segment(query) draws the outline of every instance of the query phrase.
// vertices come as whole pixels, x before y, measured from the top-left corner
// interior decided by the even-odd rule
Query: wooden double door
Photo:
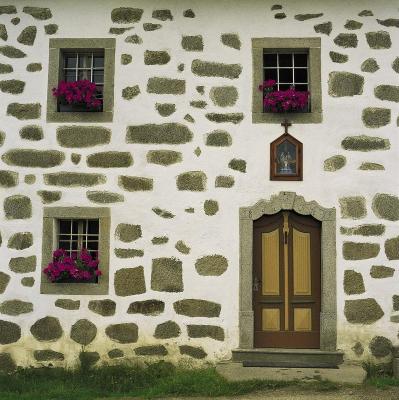
[[[254,332],[254,347],[263,348],[271,347],[282,348],[320,348],[321,271],[321,224],[311,217],[300,216],[293,212],[283,211],[271,216],[264,216],[254,222],[253,243],[254,254],[253,277],[253,301],[255,321]]]

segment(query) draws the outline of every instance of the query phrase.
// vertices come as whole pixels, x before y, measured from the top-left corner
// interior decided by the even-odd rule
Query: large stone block
[[[110,151],[95,153],[88,156],[87,159],[87,164],[89,167],[100,168],[127,168],[133,164],[133,160],[132,156],[130,152]]]
[[[206,317],[210,318],[215,317],[219,317],[221,309],[221,305],[210,301],[198,299],[183,299],[185,300],[180,300],[173,303],[173,306],[176,313],[190,317]]]
[[[231,123],[236,124],[240,123],[243,119],[245,114],[241,113],[227,113],[223,114],[219,113],[208,113],[204,115],[208,120],[213,122],[220,123],[224,123],[228,122]]]
[[[88,187],[103,184],[106,182],[106,178],[103,174],[90,173],[68,172],[59,172],[55,173],[44,174],[44,180],[45,184],[54,186],[71,187]]]
[[[165,346],[161,345],[151,345],[147,346],[144,346],[138,347],[134,349],[135,354],[141,356],[165,356],[169,353],[168,352]]]
[[[372,209],[377,217],[391,221],[399,221],[399,197],[394,195],[384,194],[379,193],[374,196],[372,203]]]
[[[144,274],[144,268],[141,266],[133,268],[126,268],[120,269],[116,271],[114,280],[115,292],[117,296],[128,296],[140,294],[145,293],[146,290]]]
[[[346,235],[351,235],[372,236],[380,236],[385,233],[385,226],[380,224],[363,224],[365,225],[361,225],[353,227],[341,227],[340,229],[340,233]]]
[[[128,314],[140,314],[154,316],[159,315],[164,312],[165,304],[164,302],[159,300],[151,299],[152,300],[137,301],[130,304],[127,311]]]
[[[221,130],[214,130],[206,135],[206,142],[205,142],[207,146],[221,147],[225,147],[233,145],[232,144],[232,140],[231,136],[227,131]]]
[[[194,74],[199,76],[214,77],[220,77],[232,79],[237,79],[240,75],[242,71],[242,66],[239,64],[227,64],[215,62],[204,61],[196,59],[192,61],[191,70]]]
[[[212,339],[220,341],[224,341],[225,336],[223,328],[219,327],[220,326],[208,325],[187,325],[187,329],[188,335],[191,338],[203,338],[208,337]]]
[[[23,104],[17,103],[10,103],[7,108],[7,114],[21,120],[36,119],[40,118],[41,114],[41,107],[40,103],[27,103]]]
[[[6,57],[11,58],[22,58],[26,57],[26,53],[12,46],[7,45],[5,46],[0,46],[0,54],[1,54]]]
[[[153,179],[151,178],[131,176],[119,176],[118,181],[119,186],[123,189],[130,192],[143,191],[149,191],[153,190]]]
[[[218,188],[230,188],[234,186],[235,181],[233,176],[228,176],[220,175],[215,178],[215,187]]]
[[[335,62],[336,63],[345,63],[347,62],[349,57],[345,54],[339,53],[332,51],[329,52],[329,53],[331,61]]]
[[[358,44],[358,42],[357,35],[352,33],[340,33],[335,37],[334,42],[337,45],[341,47],[348,48],[356,48]]]
[[[63,335],[63,331],[58,318],[48,316],[38,320],[31,326],[30,330],[35,339],[39,341],[55,341],[59,339]]]
[[[93,300],[89,301],[88,305],[88,309],[95,313],[100,315],[103,316],[111,316],[115,314],[116,307],[116,303],[112,300],[108,299],[103,299],[105,300]]]
[[[176,181],[178,190],[185,191],[206,191],[206,182],[207,178],[204,172],[200,171],[188,171],[190,172],[185,172],[178,175]]]
[[[144,64],[147,65],[163,65],[167,64],[170,60],[170,56],[168,52],[166,51],[154,51],[146,50],[144,54]]]
[[[57,299],[55,302],[55,306],[66,310],[78,310],[80,307],[80,300],[62,299]]]
[[[345,293],[349,295],[356,294],[360,294],[365,292],[364,282],[363,279],[362,274],[352,270],[346,270],[344,274],[344,289]]]
[[[205,200],[204,205],[204,209],[205,215],[210,216],[212,216],[216,214],[219,210],[219,205],[217,201],[215,200]]]
[[[50,204],[54,202],[58,201],[61,199],[62,193],[59,191],[46,191],[42,190],[37,192],[37,193],[41,198],[42,204]]]
[[[236,86],[221,86],[217,87],[212,87],[210,91],[210,97],[212,101],[216,106],[223,107],[229,107],[235,105],[238,98],[238,92]]]
[[[21,330],[20,326],[15,323],[7,321],[1,320],[0,321],[0,343],[1,345],[5,345],[17,342],[21,337]]]
[[[0,303],[0,313],[12,316],[16,316],[33,312],[33,305],[32,303],[19,300],[15,299],[17,300],[9,300],[5,301],[2,303]]]
[[[172,321],[167,321],[158,325],[157,326],[155,330],[154,337],[158,339],[165,339],[174,338],[180,336],[181,332],[179,325],[176,322]]]
[[[191,36],[184,36],[183,34],[182,38],[181,45],[184,50],[189,51],[203,51],[203,39],[201,35]]]
[[[375,87],[374,92],[375,95],[378,99],[383,100],[395,102],[399,102],[399,86],[389,85],[379,85]]]
[[[46,34],[48,35],[52,35],[56,33],[57,33],[58,29],[58,25],[56,24],[46,24],[48,25],[44,25],[44,29]]]
[[[126,44],[127,43],[134,44],[142,44],[143,42],[142,38],[136,34],[132,34],[134,35],[127,36],[125,39]]]
[[[221,41],[225,46],[233,48],[237,50],[240,50],[241,48],[241,42],[239,37],[238,34],[234,33],[226,33],[221,35]]]
[[[86,346],[90,344],[95,338],[97,334],[97,327],[91,322],[86,319],[81,319],[72,325],[70,335],[71,339],[77,343],[83,345],[81,346]]]
[[[140,249],[133,249],[127,248],[129,249],[123,248],[115,248],[114,251],[116,257],[121,258],[128,258],[141,257],[144,255],[144,251]]]
[[[195,267],[199,275],[212,276],[219,276],[223,274],[227,270],[228,266],[228,261],[224,256],[215,254],[216,255],[212,255],[204,256],[196,260]]]
[[[0,74],[7,74],[13,72],[13,67],[9,64],[0,63]]]
[[[5,14],[16,14],[17,12],[17,10],[15,6],[13,5],[1,5],[0,8],[0,15]]]
[[[378,128],[389,124],[391,120],[391,109],[372,107],[368,107],[370,108],[365,108],[362,112],[362,120],[365,126],[371,128]]]
[[[131,100],[136,97],[141,93],[140,89],[138,85],[134,85],[134,86],[125,87],[122,91],[122,98],[124,98],[126,100]]]
[[[162,28],[162,26],[161,24],[145,23],[144,22],[143,27],[144,31],[154,31]]]
[[[115,233],[115,237],[121,241],[126,243],[134,241],[142,237],[142,230],[140,225],[135,225],[123,223],[120,223],[116,228]]]
[[[328,22],[317,24],[314,27],[314,29],[316,33],[320,33],[328,35],[330,35],[330,34],[332,30],[332,22],[328,21]]]
[[[346,29],[351,30],[356,30],[360,29],[363,25],[364,24],[355,20],[347,20],[346,24],[344,26]]]
[[[127,127],[126,142],[129,143],[156,144],[184,144],[189,142],[193,139],[193,134],[187,126],[176,123],[165,123],[163,124],[150,124],[131,126]]]
[[[26,68],[27,71],[30,72],[37,72],[42,70],[42,64],[40,63],[29,63]]]
[[[335,97],[345,97],[359,95],[363,94],[364,77],[360,75],[349,72],[338,71],[334,71],[329,74],[329,78],[328,83],[329,88],[328,92],[330,96]]]
[[[367,299],[350,300],[346,300],[345,303],[344,313],[346,318],[350,323],[357,324],[361,324],[368,325],[372,324],[382,318],[384,314],[383,310],[381,308],[375,299],[371,298],[365,298]]]
[[[36,38],[37,30],[36,26],[29,26],[25,28],[21,31],[21,32],[17,38],[17,41],[22,44],[32,46],[34,43]]]
[[[157,9],[152,12],[152,18],[157,19],[163,21],[169,20],[171,21],[173,20],[173,16],[170,10],[168,9]]]
[[[0,271],[0,294],[3,294],[5,291],[9,283],[10,279],[11,279],[9,275],[5,273]]]
[[[360,219],[364,218],[367,215],[366,202],[365,198],[361,196],[354,196],[350,197],[340,198],[339,201],[341,212],[341,218]]]
[[[371,73],[373,73],[379,70],[379,66],[377,62],[374,58],[367,58],[361,65],[361,71]]]
[[[19,257],[11,258],[9,264],[9,266],[10,270],[16,273],[25,273],[34,272],[36,269],[36,256],[29,256],[27,257]]]
[[[86,148],[101,145],[109,144],[111,139],[111,131],[106,128],[98,126],[81,126],[74,125],[70,126],[61,126],[57,128],[57,141],[61,147],[76,148]]]
[[[149,79],[147,85],[147,92],[157,94],[170,94],[181,95],[185,93],[186,89],[186,81],[184,80],[167,78],[165,77],[153,77]]]
[[[43,139],[43,131],[41,127],[39,126],[33,125],[29,125],[21,128],[19,133],[21,138],[27,140],[34,141],[38,141]]]
[[[6,219],[12,220],[15,219],[26,219],[31,218],[32,214],[32,206],[30,198],[22,195],[14,195],[5,198],[3,206],[4,206],[4,211]]]
[[[168,258],[164,257],[162,258],[157,258],[152,260],[151,288],[151,289],[156,291],[171,292],[182,292],[184,288],[183,284],[182,273],[182,263],[180,260],[173,258]]]
[[[368,136],[364,135],[359,136],[349,136],[342,140],[341,145],[343,149],[347,150],[360,151],[365,152],[377,150],[390,150],[390,143],[389,139],[384,139],[384,138]]]
[[[111,192],[105,191],[88,191],[86,194],[87,198],[94,203],[103,204],[115,203],[124,201],[124,196],[118,193]]]
[[[23,277],[21,280],[21,282],[22,286],[29,287],[33,287],[35,282],[35,279],[32,277]]]
[[[23,149],[12,149],[2,154],[2,159],[6,164],[14,166],[26,167],[35,168],[49,168],[57,166],[61,164],[65,159],[64,153],[56,150],[45,150]]]
[[[386,357],[387,356],[391,354],[393,349],[393,345],[391,341],[387,338],[383,336],[374,336],[371,341],[369,345],[369,348],[372,355],[378,358]]]
[[[388,27],[394,27],[399,28],[399,19],[397,18],[390,18],[383,20],[377,19],[377,22],[381,25]]]
[[[5,93],[15,94],[19,94],[23,92],[25,87],[25,82],[20,80],[10,79],[12,80],[6,80],[0,81],[0,90]]]
[[[137,342],[138,338],[138,328],[136,324],[132,323],[123,323],[117,324],[109,325],[105,330],[106,335],[112,340],[124,344]]]
[[[40,20],[44,20],[51,19],[52,17],[52,13],[50,9],[48,8],[25,6],[27,7],[23,7],[23,12],[30,15],[35,19]]]
[[[127,7],[118,7],[120,8],[116,8],[111,11],[111,18],[112,22],[121,24],[134,23],[140,21],[144,11],[143,9]]]
[[[8,188],[17,186],[19,181],[18,177],[18,173],[11,171],[4,170],[0,170],[0,187],[4,188]]]
[[[343,256],[345,260],[361,260],[373,258],[379,254],[380,250],[380,245],[377,243],[364,243],[348,242],[344,242],[342,252],[343,252]]]
[[[388,259],[391,260],[399,260],[399,236],[386,240],[384,245],[385,247],[385,253]]]
[[[341,155],[337,155],[330,157],[324,161],[324,169],[325,171],[334,172],[342,168],[346,165],[346,157]]]
[[[241,159],[237,159],[235,158],[231,160],[230,161],[228,165],[229,168],[240,172],[245,173],[247,164],[245,160]]]
[[[367,32],[366,35],[366,39],[368,44],[371,49],[386,49],[391,48],[392,43],[391,40],[390,35],[388,32],[384,31],[378,31],[376,32]]]
[[[183,355],[187,355],[193,358],[200,359],[204,359],[207,355],[207,353],[201,348],[203,347],[195,347],[187,345],[183,345],[179,346],[180,353]]]
[[[371,268],[370,272],[370,276],[373,278],[378,279],[382,279],[391,277],[394,275],[395,269],[393,268],[381,265],[373,265]]]
[[[182,161],[182,153],[180,152],[175,151],[171,150],[150,150],[147,154],[147,162],[150,163],[164,166],[168,166]]]

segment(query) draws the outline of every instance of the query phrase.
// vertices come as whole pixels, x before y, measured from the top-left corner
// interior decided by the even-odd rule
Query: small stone
[[[381,164],[369,162],[363,162],[359,167],[358,169],[361,170],[385,170],[385,167]]]
[[[200,171],[190,171],[183,173],[179,174],[176,181],[178,190],[185,191],[206,191],[206,182],[207,178],[204,172]]]
[[[202,100],[198,100],[196,101],[192,101],[190,102],[190,106],[195,107],[193,108],[198,108],[202,109],[206,108],[207,104],[207,102]]]
[[[182,153],[176,151],[170,150],[150,150],[147,154],[147,162],[150,163],[165,166],[173,165],[182,161]]]
[[[55,302],[55,306],[66,310],[78,310],[80,307],[80,300],[62,299],[57,299]]]
[[[366,39],[368,44],[371,49],[386,49],[391,48],[392,43],[391,40],[390,35],[388,32],[384,31],[379,31],[377,32],[367,32],[366,35]]]
[[[336,63],[344,63],[348,61],[348,55],[339,53],[332,51],[330,51],[329,54],[332,61]]]
[[[352,270],[346,270],[344,274],[344,290],[347,295],[360,294],[364,293],[365,291],[364,283],[363,278],[361,273],[356,272]]]
[[[191,338],[204,338],[208,337],[212,339],[220,341],[224,341],[225,335],[224,336],[224,331],[221,327],[212,325],[187,325],[187,329],[188,335]]]
[[[164,94],[171,94],[180,95],[185,93],[186,87],[186,80],[173,79],[161,77],[153,77],[148,79],[147,88],[147,93]]]
[[[232,33],[226,33],[221,35],[221,42],[226,46],[239,50],[241,49],[241,42],[239,37],[238,34]]]
[[[124,352],[122,350],[118,349],[113,349],[108,352],[108,356],[110,359],[114,359],[123,357],[124,356]]]
[[[367,298],[366,299],[350,300],[345,300],[345,306],[344,313],[347,321],[353,324],[357,324],[368,325],[372,324],[382,318],[384,314],[383,310],[381,308],[374,298]]]
[[[18,175],[18,173],[11,171],[4,170],[0,170],[0,187],[4,188],[8,188],[17,186],[19,182]]]
[[[6,57],[11,58],[22,58],[26,57],[26,53],[12,46],[5,45],[7,46],[0,46],[0,54],[1,54]]]
[[[114,280],[115,292],[116,296],[129,296],[134,295],[141,294],[146,292],[146,288],[144,274],[144,268],[141,266],[133,268],[123,268],[116,271]]]
[[[0,131],[0,147],[3,146],[5,139],[6,136],[4,132],[2,131]]]
[[[374,58],[367,58],[361,65],[361,71],[371,73],[373,73],[379,70],[379,66],[377,62]]]
[[[377,22],[381,25],[385,26],[386,27],[394,27],[399,28],[399,19],[395,18],[390,18],[383,20],[377,19]]]
[[[276,13],[274,16],[274,18],[279,20],[284,19],[286,18],[286,14],[283,12],[279,12],[281,13]]]
[[[224,176],[220,175],[215,178],[215,187],[218,188],[230,188],[234,186],[234,177],[232,176]]]
[[[11,23],[14,25],[18,25],[20,22],[20,18],[18,17],[13,18],[11,19]]]
[[[4,203],[4,211],[6,219],[10,220],[19,219],[26,219],[31,218],[32,214],[32,206],[30,198],[22,195],[14,195],[5,198]]]
[[[154,31],[160,29],[161,29],[162,25],[161,24],[145,23],[144,22],[143,27],[144,31]]]
[[[341,212],[341,217],[343,218],[358,219],[362,219],[367,215],[366,202],[365,198],[361,196],[355,196],[351,197],[340,198],[339,200]]]
[[[347,137],[341,142],[341,146],[346,150],[360,151],[364,152],[376,150],[390,150],[390,143],[389,139],[384,139],[384,138],[368,136],[364,135],[359,136],[351,136]]]
[[[235,105],[238,98],[238,92],[236,87],[232,86],[221,86],[219,87],[212,87],[210,91],[210,97],[213,102],[216,106],[223,107],[229,107]]]
[[[17,368],[15,361],[14,361],[9,353],[0,353],[0,373],[3,374],[9,374],[15,372]]]
[[[138,338],[138,328],[136,324],[132,323],[123,323],[119,324],[109,325],[105,330],[106,335],[112,340],[116,342],[125,344],[137,342]]]
[[[127,87],[122,90],[122,97],[126,100],[131,100],[140,94],[140,89],[138,85],[134,85],[136,86]]]
[[[179,346],[180,353],[183,355],[187,355],[193,358],[200,359],[202,359],[206,357],[207,356],[206,352],[201,348],[203,347],[196,347],[185,345],[181,345],[183,346]]]
[[[219,123],[223,123],[230,122],[234,124],[238,124],[242,121],[244,117],[243,113],[228,113],[224,114],[218,113],[209,113],[205,114],[205,116],[208,120],[214,122]]]
[[[378,358],[386,357],[387,356],[391,354],[393,347],[392,342],[388,339],[386,337],[380,336],[374,336],[369,345],[369,349],[370,349],[372,355]]]
[[[140,21],[141,18],[144,11],[143,9],[134,8],[126,7],[119,7],[121,8],[116,8],[112,10],[111,15],[112,22],[121,24],[134,23]]]
[[[191,9],[186,9],[188,10],[184,10],[183,15],[184,17],[189,18],[195,18],[195,14],[193,10]]]
[[[189,51],[203,51],[203,39],[201,35],[196,35],[198,36],[182,36],[182,38],[181,45],[184,50]]]
[[[330,34],[332,30],[332,24],[330,21],[324,23],[318,24],[314,26],[314,29],[316,33],[321,33],[323,34],[330,35]]]
[[[42,128],[39,126],[34,125],[30,125],[28,126],[22,127],[19,132],[21,138],[27,140],[33,141],[37,141],[42,140],[44,136]]]
[[[31,46],[33,45],[36,38],[37,30],[36,26],[29,26],[25,28],[24,28],[20,34],[17,39],[18,42],[25,45]]]
[[[119,248],[115,248],[114,251],[116,257],[121,258],[128,258],[141,257],[144,255],[144,251],[139,249],[131,249]]]
[[[329,75],[329,79],[328,83],[329,87],[329,95],[333,97],[345,97],[350,96],[359,95],[363,93],[364,78],[362,76],[348,72],[333,71]]]
[[[31,174],[27,174],[29,175],[25,175],[24,180],[25,183],[30,185],[35,183],[36,181],[36,176]]]
[[[192,317],[206,317],[210,318],[215,317],[219,317],[221,309],[220,304],[212,302],[206,300],[196,299],[187,299],[183,300],[180,300],[173,303],[174,310],[178,314],[187,316]]]
[[[358,44],[357,34],[347,33],[341,33],[335,37],[334,42],[337,45],[344,48],[356,48]]]
[[[91,322],[86,319],[79,319],[76,323],[72,325],[70,335],[71,339],[77,343],[85,346],[90,344],[95,338],[97,334],[97,327]]]
[[[379,99],[388,101],[399,102],[399,86],[387,85],[380,85],[375,87],[374,92],[375,96]]]
[[[13,72],[13,68],[10,64],[6,64],[0,63],[0,74],[7,74]]]
[[[0,344],[3,345],[14,343],[18,341],[21,337],[21,330],[20,326],[12,322],[1,320],[0,321]]]
[[[399,221],[399,197],[392,195],[379,193],[374,196],[372,204],[372,209],[376,216],[383,219],[391,221]]]
[[[206,200],[204,203],[204,211],[206,215],[211,216],[215,215],[219,210],[219,206],[217,201],[215,200]]]
[[[115,314],[116,307],[116,303],[112,300],[107,299],[103,300],[93,300],[89,301],[88,308],[90,310],[93,312],[102,316],[111,316]]]
[[[130,304],[127,311],[128,314],[141,314],[149,316],[155,316],[159,315],[163,313],[165,308],[165,303],[161,300],[151,300],[137,301]]]
[[[381,127],[387,125],[391,122],[391,109],[372,107],[363,109],[362,115],[362,120],[365,126],[371,128],[376,128]]]
[[[392,64],[392,68],[395,72],[399,73],[399,57],[396,57]],[[0,66],[0,74],[1,72],[1,64]]]
[[[19,232],[14,234],[9,238],[7,246],[9,248],[19,250],[23,250],[32,246],[33,244],[33,237],[32,233],[28,232]]]
[[[36,256],[29,256],[27,257],[19,257],[11,258],[9,264],[9,266],[10,270],[16,273],[25,273],[34,272],[36,269]]]
[[[377,243],[365,243],[347,242],[343,242],[343,256],[345,260],[363,260],[377,257],[380,251],[380,245]]]
[[[123,223],[120,223],[116,228],[115,233],[115,237],[119,240],[126,243],[132,242],[142,237],[142,233],[141,226],[139,225],[135,225]]]
[[[375,279],[382,279],[391,277],[394,275],[395,269],[393,268],[380,265],[373,265],[371,268],[370,272],[370,276]]]
[[[23,277],[21,280],[21,282],[22,286],[29,287],[33,287],[35,282],[35,279],[32,277]],[[1,289],[0,292],[1,294]]]
[[[166,356],[168,353],[167,349],[162,345],[152,345],[148,346],[144,346],[140,347],[134,349],[135,354],[141,356]]]
[[[170,239],[166,236],[159,236],[157,237],[153,237],[151,241],[153,245],[159,245],[166,244],[169,240]]]
[[[221,130],[216,130],[211,132],[206,135],[206,142],[205,142],[207,146],[224,147],[231,146],[232,142],[232,140],[231,136],[227,131]]]
[[[273,5],[271,7],[271,11],[279,10],[283,9],[283,6],[278,4]]]
[[[152,210],[155,214],[163,218],[168,219],[174,218],[175,216],[174,214],[166,210],[162,209],[158,207],[153,207]]]
[[[25,82],[19,80],[11,79],[13,80],[8,80],[0,81],[0,89],[3,93],[18,94],[22,93],[24,91],[25,83]]]
[[[31,63],[27,65],[26,70],[29,72],[37,72],[42,70],[42,64],[40,63]]]
[[[189,114],[186,114],[184,118],[187,122],[194,123],[195,121],[193,117]]]
[[[203,61],[196,59],[192,61],[191,70],[194,74],[199,76],[218,77],[222,77],[230,79],[237,79],[240,75],[242,71],[242,66],[239,64],[228,64],[213,62]]]
[[[0,271],[0,294],[3,294],[5,291],[9,283],[10,279],[11,279],[9,275],[5,273]]]
[[[38,191],[37,193],[41,198],[42,203],[45,204],[50,204],[54,202],[58,201],[61,199],[62,193],[59,191]]]
[[[346,157],[341,155],[337,155],[329,158],[324,161],[324,171],[333,172],[338,170],[342,168],[346,165]]]
[[[40,103],[23,104],[17,103],[10,103],[7,108],[7,114],[21,120],[36,119],[40,118],[41,114],[41,107]]]
[[[346,24],[344,26],[346,29],[351,30],[356,30],[360,29],[363,25],[363,23],[353,20],[347,20]]]
[[[175,247],[180,253],[185,254],[189,254],[191,249],[181,240],[179,240],[175,245]]]
[[[118,193],[103,191],[89,191],[86,193],[86,197],[91,201],[98,204],[109,204],[113,203],[122,202],[124,201],[124,196]]]
[[[166,9],[157,9],[159,10],[154,10],[152,13],[152,17],[159,20],[164,21],[168,20],[172,21],[173,19],[173,17],[170,10]]]
[[[152,51],[146,50],[144,54],[144,64],[147,65],[163,65],[167,64],[170,60],[170,56],[168,52],[166,51]]]
[[[34,352],[34,356],[35,360],[40,362],[47,361],[62,361],[64,360],[64,356],[62,353],[51,350],[35,350]]]
[[[33,312],[33,305],[32,303],[19,300],[8,300],[1,303],[0,304],[0,313],[12,316],[17,316],[19,315]]]
[[[23,12],[30,15],[34,18],[38,20],[46,20],[52,18],[52,13],[50,9],[49,8],[33,7],[23,7]]]
[[[176,322],[172,321],[167,321],[158,325],[157,326],[155,330],[154,337],[158,339],[165,339],[174,338],[180,336],[181,332],[179,325]]]
[[[341,227],[340,229],[340,234],[351,235],[374,236],[380,236],[385,233],[385,226],[380,224],[364,224],[366,225],[361,225],[354,227],[346,228],[348,227]]]
[[[298,14],[294,16],[295,19],[299,21],[303,21],[316,18],[323,16],[323,13],[310,13],[308,14]]]
[[[156,103],[155,107],[159,114],[163,117],[167,117],[171,115],[176,111],[176,107],[175,104],[169,103]]]
[[[228,261],[223,255],[214,255],[204,256],[198,259],[195,263],[195,267],[199,275],[212,276],[219,276],[223,274],[227,269],[228,265]]]
[[[399,236],[386,240],[385,243],[385,253],[389,261],[390,260],[399,260]]]
[[[92,154],[87,157],[87,164],[89,167],[100,168],[125,168],[130,167],[133,163],[133,159],[130,152],[110,151],[102,152]]]
[[[359,342],[355,342],[357,343],[352,347],[352,351],[359,357],[364,354],[364,349],[363,345]]]
[[[140,177],[130,176],[119,176],[118,181],[118,185],[123,189],[130,192],[143,191],[149,191],[153,190],[153,179],[151,178]]]
[[[123,65],[127,65],[131,63],[132,61],[132,55],[128,54],[124,54],[126,53],[122,54],[121,55],[121,64]]]
[[[185,67],[186,66],[182,63],[180,63],[177,68],[177,69],[179,72],[183,72]]]
[[[372,11],[370,10],[363,10],[357,15],[363,17],[368,16],[372,16],[374,15]]]
[[[109,29],[109,33],[111,34],[120,35],[134,28],[132,27],[124,27],[122,28],[112,27]]]
[[[41,341],[55,341],[62,337],[63,331],[58,318],[48,316],[38,320],[31,326],[30,331],[36,340]]]
[[[228,167],[230,168],[237,171],[244,173],[246,172],[246,161],[241,159],[233,159],[229,162]]]
[[[182,263],[180,260],[173,258],[168,258],[164,257],[162,258],[156,258],[152,260],[151,288],[152,290],[166,292],[179,292],[183,291],[182,268]]]
[[[392,300],[393,307],[393,311],[399,311],[399,295],[393,295]]]
[[[199,94],[204,95],[205,93],[205,87],[201,85],[202,86],[196,86],[196,90]]]
[[[5,40],[3,41],[7,41],[8,37],[8,35],[6,27],[4,24],[0,24],[0,39]]]
[[[54,24],[49,24],[44,26],[45,32],[48,35],[52,35],[56,33],[57,33],[58,29],[58,25]]]
[[[141,37],[136,34],[132,34],[134,35],[127,36],[125,39],[126,44],[127,43],[134,44],[142,44],[143,42]]]
[[[198,157],[200,156],[202,152],[200,148],[200,147],[197,146],[195,150],[194,149],[194,154]]]
[[[144,143],[163,144],[183,144],[191,141],[193,137],[193,133],[185,125],[173,123],[166,123],[162,124],[150,124],[134,126],[130,126],[127,128],[126,143],[139,143],[146,144]]]

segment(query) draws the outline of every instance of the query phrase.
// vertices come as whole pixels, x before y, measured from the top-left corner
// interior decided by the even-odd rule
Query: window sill
[[[108,283],[106,279],[99,279],[99,283],[54,283],[46,281],[41,281],[40,293],[43,294],[76,295],[103,295],[108,294]]]
[[[113,111],[104,111],[102,112],[47,112],[47,122],[84,122],[82,123],[89,122],[113,122]]]
[[[291,122],[303,124],[312,123],[322,123],[322,113],[317,112],[303,113],[270,113],[258,112],[260,113],[252,112],[252,123],[282,123],[286,118]]]

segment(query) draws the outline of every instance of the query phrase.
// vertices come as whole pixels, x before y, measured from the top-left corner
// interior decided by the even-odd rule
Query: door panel
[[[320,223],[310,217],[300,216],[292,212],[285,211],[272,216],[265,216],[254,222],[254,238],[253,300],[255,319],[254,347],[309,348],[319,348],[320,340],[320,235],[321,230]]]

